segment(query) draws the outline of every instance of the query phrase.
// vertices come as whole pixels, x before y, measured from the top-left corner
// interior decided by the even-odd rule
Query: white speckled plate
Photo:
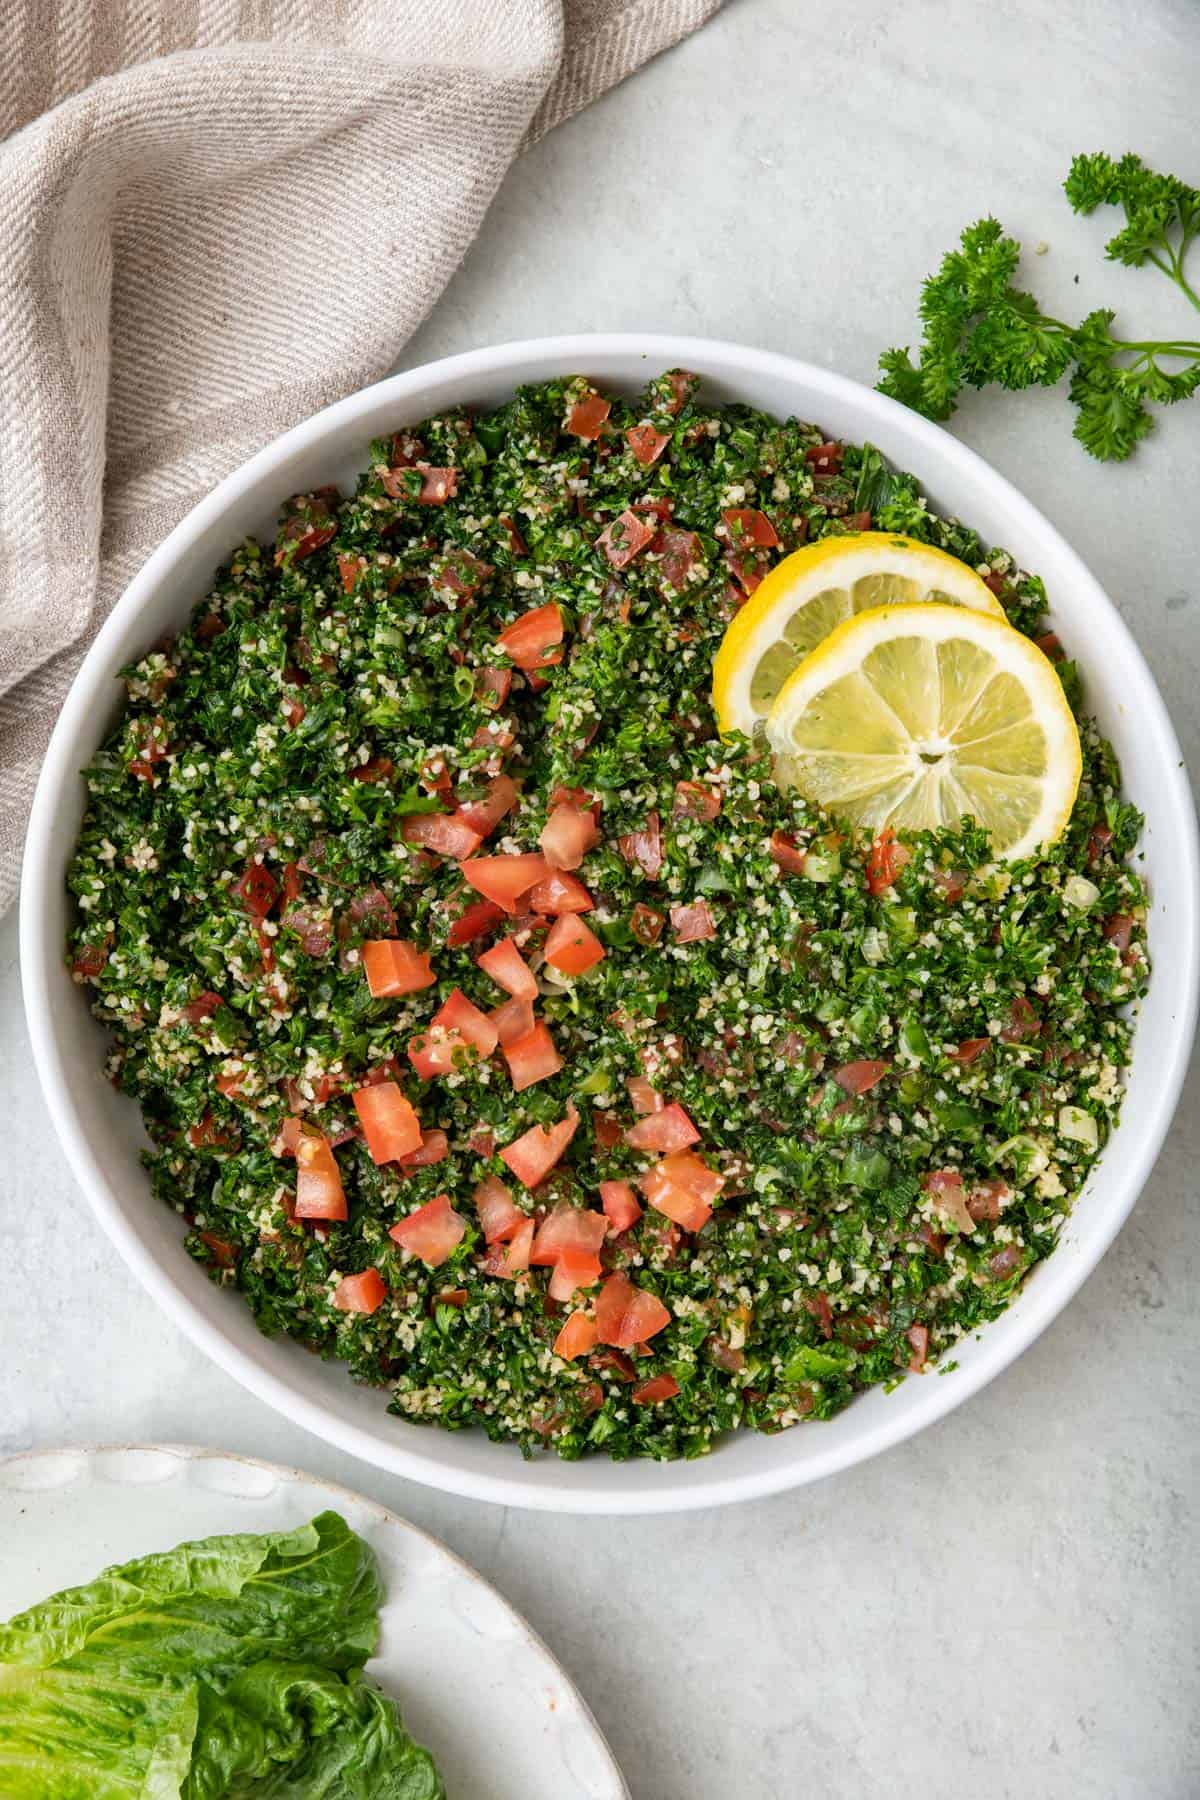
[[[387,1588],[380,1653],[368,1666],[369,1675],[398,1699],[409,1730],[434,1754],[453,1800],[628,1800],[628,1790],[590,1711],[548,1649],[500,1595],[442,1545],[372,1501],[292,1469],[184,1446],[116,1446],[39,1452],[0,1461],[0,1618],[6,1618],[58,1590],[88,1580],[105,1566],[211,1534],[289,1528],[328,1508],[338,1511],[375,1550]]]

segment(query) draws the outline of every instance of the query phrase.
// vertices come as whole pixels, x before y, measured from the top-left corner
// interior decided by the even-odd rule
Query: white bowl
[[[264,449],[205,498],[146,563],[99,634],[64,705],[42,772],[28,827],[21,909],[22,974],[34,1054],[50,1112],[68,1157],[100,1221],[143,1284],[197,1344],[263,1400],[329,1442],[388,1471],[473,1498],[554,1511],[648,1513],[727,1503],[810,1482],[874,1455],[950,1411],[996,1375],[1035,1339],[1086,1279],[1130,1211],[1163,1143],[1184,1075],[1196,1017],[1200,872],[1195,818],[1176,737],[1143,657],[1095,579],[1036,509],[955,438],[868,389],[808,364],[734,345],[685,338],[596,335],[531,341],[471,352],[390,378],[329,408]],[[1046,579],[1056,627],[1084,664],[1088,705],[1116,746],[1128,794],[1145,813],[1144,865],[1153,898],[1148,937],[1156,972],[1141,1011],[1124,1113],[1051,1258],[1038,1266],[1007,1314],[956,1348],[957,1373],[910,1379],[890,1395],[873,1389],[832,1421],[773,1436],[733,1433],[706,1459],[678,1463],[522,1460],[515,1447],[491,1444],[482,1434],[421,1427],[387,1415],[384,1392],[354,1385],[340,1365],[318,1361],[291,1342],[261,1337],[241,1296],[215,1287],[181,1248],[181,1222],[152,1195],[136,1156],[142,1137],[136,1108],[102,1079],[101,1037],[63,963],[69,903],[63,880],[85,800],[80,776],[124,698],[116,672],[186,618],[219,564],[247,533],[271,536],[279,503],[291,493],[354,478],[370,439],[454,405],[500,403],[519,384],[580,371],[616,388],[635,389],[651,374],[677,364],[697,370],[711,396],[816,421],[831,437],[874,442],[889,459],[916,474],[938,508],[956,514]]]

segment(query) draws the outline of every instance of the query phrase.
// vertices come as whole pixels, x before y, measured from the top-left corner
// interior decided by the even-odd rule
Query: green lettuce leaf
[[[241,1672],[223,1695],[202,1690],[191,1772],[182,1789],[182,1800],[319,1800],[444,1800],[444,1789],[429,1754],[415,1745],[404,1729],[395,1703],[358,1676],[344,1677],[306,1666],[267,1660]]]
[[[215,1537],[106,1570],[91,1583],[58,1594],[0,1627],[0,1792],[9,1800],[200,1800],[230,1792],[404,1796],[435,1794],[390,1702],[357,1678],[376,1644],[382,1588],[372,1553],[337,1514],[327,1513],[290,1532]],[[278,1787],[279,1779],[308,1762],[325,1787]],[[353,1786],[359,1768],[370,1769],[367,1788]],[[418,1775],[427,1785],[395,1785]],[[386,1772],[389,1754],[399,1773]]]

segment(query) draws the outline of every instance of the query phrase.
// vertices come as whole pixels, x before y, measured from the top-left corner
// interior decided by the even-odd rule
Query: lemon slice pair
[[[860,613],[886,605],[920,602],[954,604],[1005,619],[998,599],[975,571],[949,554],[898,534],[866,532],[852,536],[824,538],[786,557],[773,568],[729,626],[713,667],[713,696],[721,731],[737,729],[751,736],[762,730],[774,701],[788,676],[837,626]]]
[[[791,584],[785,558],[730,627],[714,668],[714,696],[723,730],[765,731],[780,781],[874,834],[884,827],[912,832],[958,825],[968,814],[989,831],[995,855],[1013,861],[1058,838],[1070,818],[1082,768],[1078,731],[1054,666],[1032,642],[1010,626],[990,590],[964,565],[918,544],[910,561],[901,562],[900,541],[880,533],[820,542],[823,587],[812,587],[812,564]],[[833,608],[823,595],[844,595],[845,616],[822,633],[809,653],[774,678],[784,659],[772,647],[807,638]],[[900,567],[910,571],[903,579],[926,580],[920,597],[892,600]],[[889,595],[868,609],[856,606],[859,593]],[[787,593],[799,597],[793,616],[788,617]],[[775,591],[759,604],[770,581]]]

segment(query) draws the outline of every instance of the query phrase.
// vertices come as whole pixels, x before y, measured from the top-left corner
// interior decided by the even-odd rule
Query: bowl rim
[[[32,1051],[45,1102],[67,1160],[100,1223],[139,1282],[192,1341],[238,1382],[286,1418],[371,1465],[462,1497],[555,1512],[645,1514],[692,1510],[775,1494],[831,1475],[889,1449],[966,1402],[1028,1348],[1077,1292],[1102,1257],[1134,1205],[1166,1137],[1185,1078],[1200,998],[1200,845],[1192,796],[1176,734],[1150,669],[1124,621],[1090,570],[1045,516],[980,455],[934,424],[854,380],[797,358],[714,339],[663,333],[589,333],[520,340],[470,350],[393,374],[326,407],[283,433],[233,470],[186,514],[137,572],[103,624],[73,680],[46,753],[29,816],[20,892],[20,969]],[[796,1464],[782,1458],[770,1470],[722,1471],[714,1460],[708,1480],[674,1481],[677,1463],[655,1464],[662,1479],[653,1488],[621,1494],[610,1485],[577,1480],[569,1491],[504,1474],[501,1459],[510,1446],[497,1445],[497,1471],[486,1475],[442,1465],[435,1449],[415,1451],[351,1421],[260,1364],[201,1313],[127,1219],[84,1134],[66,1080],[46,971],[61,958],[61,948],[47,944],[50,887],[62,879],[50,846],[58,794],[76,774],[71,741],[111,675],[110,650],[181,557],[248,490],[293,454],[318,446],[332,431],[383,404],[405,408],[430,386],[459,378],[512,376],[516,386],[522,366],[552,360],[562,372],[586,371],[611,358],[664,367],[719,364],[722,381],[735,381],[740,372],[800,383],[830,402],[868,408],[898,425],[916,467],[925,447],[974,485],[998,497],[1022,531],[1051,538],[1072,583],[1102,609],[1144,691],[1149,708],[1138,725],[1154,742],[1159,781],[1181,832],[1173,850],[1184,871],[1187,953],[1170,974],[1178,1003],[1168,1046],[1137,1122],[1138,1134],[1122,1201],[1080,1239],[1048,1284],[1024,1290],[1022,1316],[983,1348],[953,1382],[924,1383],[916,1400],[856,1437]]]

